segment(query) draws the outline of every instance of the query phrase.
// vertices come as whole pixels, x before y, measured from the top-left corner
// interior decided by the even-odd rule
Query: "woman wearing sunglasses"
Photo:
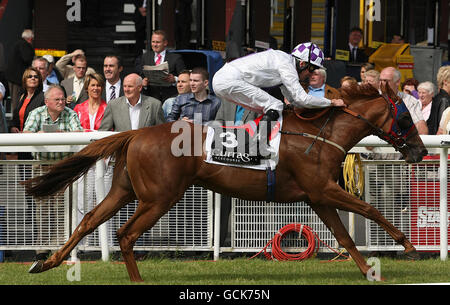
[[[43,83],[42,81],[40,72],[31,66],[24,71],[22,78],[22,92],[19,96],[19,100],[17,106],[14,110],[12,120],[9,127],[10,133],[21,133],[29,113],[36,108],[44,105],[44,94],[42,90]],[[23,153],[19,153],[18,159],[22,160],[33,159],[30,153],[27,152]]]
[[[271,121],[276,121],[283,109],[283,102],[260,89],[280,86],[281,91],[290,103],[297,107],[312,108],[319,108],[331,106],[346,106],[341,99],[329,99],[308,95],[299,82],[308,78],[315,69],[323,68],[324,55],[321,49],[313,43],[308,42],[300,44],[289,54],[279,50],[268,50],[236,59],[224,65],[215,75],[213,79],[213,89],[216,94],[225,101],[233,102],[260,114],[264,114],[262,121],[266,121],[268,127]],[[262,129],[259,133],[260,141],[268,144],[268,134],[271,128],[267,128],[265,133]]]

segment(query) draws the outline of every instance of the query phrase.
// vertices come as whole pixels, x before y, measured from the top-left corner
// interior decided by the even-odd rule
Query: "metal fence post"
[[[220,233],[221,225],[220,221],[221,215],[221,194],[219,193],[214,193],[214,205],[215,209],[214,214],[215,219],[214,220],[214,261],[216,261],[219,259],[220,249]]]
[[[71,220],[72,218],[71,225],[71,232],[72,234],[75,230],[78,224],[78,181],[75,181],[72,185],[72,199]],[[74,248],[71,252],[71,262],[77,262],[77,257],[78,245],[74,247]]]
[[[447,205],[448,207],[447,198],[447,186],[448,152],[448,148],[441,148],[440,151],[440,257],[442,261],[447,260],[448,252],[448,236],[447,232],[448,224],[448,214]]]
[[[105,164],[103,158],[102,160],[97,161],[96,165],[95,176],[95,184],[96,192],[97,206],[105,197],[105,187],[104,182]],[[99,226],[99,240],[101,248],[102,258],[103,261],[109,261],[109,248],[108,241],[107,222],[105,222]]]

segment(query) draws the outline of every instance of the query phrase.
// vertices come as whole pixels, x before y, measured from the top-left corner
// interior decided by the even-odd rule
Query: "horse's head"
[[[391,119],[386,122],[386,124],[382,128],[384,132],[378,135],[392,145],[397,150],[402,153],[407,163],[413,163],[420,162],[425,155],[429,154],[423,143],[414,124],[409,111],[404,101],[393,92],[389,85],[382,84],[381,87],[382,95],[388,105]]]
[[[395,149],[403,154],[406,162],[411,163],[420,162],[424,156],[428,153],[423,144],[406,105],[392,90],[389,86],[382,84],[381,93],[381,97],[377,89],[369,85],[354,86],[344,89],[339,90],[344,98],[352,104],[356,104],[351,108],[356,108],[360,115],[359,118],[363,120],[372,127],[370,133],[378,136],[392,145]],[[361,101],[374,100],[380,101],[376,103],[361,103],[353,101]],[[372,107],[365,106],[370,104]]]

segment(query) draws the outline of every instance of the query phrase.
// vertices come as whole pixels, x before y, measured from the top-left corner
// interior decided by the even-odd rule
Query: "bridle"
[[[347,108],[342,108],[343,111],[357,118],[362,120],[368,124],[371,128],[375,130],[376,135],[387,142],[393,146],[396,151],[404,148],[408,145],[406,141],[410,134],[413,129],[414,131],[414,124],[413,124],[407,128],[401,128],[398,123],[400,115],[408,111],[407,107],[401,99],[400,102],[394,103],[390,97],[384,94],[382,96],[387,103],[388,103],[392,118],[392,120],[389,131],[387,133],[381,128],[377,126],[359,114]]]

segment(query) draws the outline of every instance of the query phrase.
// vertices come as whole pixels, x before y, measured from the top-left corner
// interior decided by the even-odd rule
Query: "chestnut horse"
[[[266,200],[267,177],[264,171],[217,165],[205,162],[205,151],[198,156],[186,155],[177,156],[173,154],[171,144],[181,133],[171,131],[172,123],[119,133],[93,142],[74,155],[57,163],[45,174],[24,182],[28,194],[38,197],[44,197],[52,195],[68,186],[84,174],[100,159],[115,156],[116,163],[111,189],[103,201],[86,214],[67,242],[47,260],[34,262],[29,271],[33,273],[42,272],[58,266],[83,237],[92,232],[101,224],[115,215],[119,209],[135,199],[140,200],[134,215],[116,232],[125,264],[131,281],[142,281],[133,253],[134,242],[148,230],[175,204],[180,200],[188,187],[195,184],[222,194],[249,200]],[[340,90],[347,108],[331,108],[330,114],[312,121],[300,120],[291,108],[283,112],[283,132],[288,133],[282,136],[276,173],[275,202],[291,202],[306,201],[335,236],[336,240],[346,249],[365,276],[370,267],[357,249],[341,221],[336,209],[357,213],[377,223],[398,243],[404,246],[406,255],[415,256],[417,252],[406,236],[385,219],[377,209],[343,190],[337,183],[346,153],[364,137],[375,134],[388,141],[402,153],[407,162],[420,162],[427,153],[407,110],[400,119],[398,113],[403,103],[387,88],[387,93],[382,96],[378,91],[369,86],[359,86],[346,90]],[[315,142],[308,153],[304,153],[314,140],[301,134],[318,135],[320,130],[320,139]],[[191,144],[195,142],[193,131],[190,136]],[[204,143],[205,133],[201,134]]]

